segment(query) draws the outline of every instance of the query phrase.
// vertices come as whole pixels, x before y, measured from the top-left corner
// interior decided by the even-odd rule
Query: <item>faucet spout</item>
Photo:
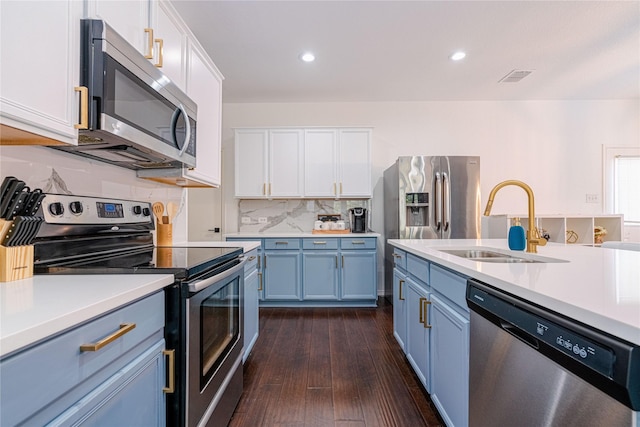
[[[513,185],[522,188],[527,193],[528,201],[528,229],[526,232],[526,236],[527,244],[526,251],[532,253],[537,253],[537,246],[545,246],[548,241],[540,236],[535,225],[535,219],[534,196],[533,191],[530,186],[521,181],[515,180],[507,180],[498,184],[491,190],[484,213],[485,216],[489,216],[495,196],[502,187]]]

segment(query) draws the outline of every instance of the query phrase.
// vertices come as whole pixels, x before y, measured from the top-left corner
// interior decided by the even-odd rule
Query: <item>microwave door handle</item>
[[[177,108],[174,112],[172,117],[171,126],[171,133],[174,139],[174,143],[178,146],[178,142],[176,137],[175,130],[177,122],[180,112],[184,115],[185,119],[186,133],[183,143],[182,147],[178,147],[180,148],[179,156],[181,157],[185,152],[188,147],[190,141],[191,135],[191,127],[189,121],[189,117],[187,112],[184,106],[180,103]]]
[[[442,189],[440,173],[436,171],[435,176],[435,205],[434,207],[436,223],[436,230],[440,232],[442,221],[442,216],[441,218],[442,210],[441,208],[442,204]]]

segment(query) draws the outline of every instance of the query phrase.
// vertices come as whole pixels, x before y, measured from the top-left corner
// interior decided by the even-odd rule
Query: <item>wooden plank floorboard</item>
[[[422,426],[439,427],[443,424],[426,392],[422,387],[393,336],[392,306],[382,301],[378,308],[260,308],[260,336],[244,367],[244,390],[231,422],[232,427],[278,426],[359,427],[418,427]]]

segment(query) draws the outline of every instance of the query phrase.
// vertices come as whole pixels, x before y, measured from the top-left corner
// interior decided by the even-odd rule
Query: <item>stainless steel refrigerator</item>
[[[447,239],[480,238],[480,217],[481,213],[480,182],[480,158],[476,156],[402,156],[384,172],[384,232],[386,240],[391,239]],[[387,244],[385,250],[385,296],[390,297],[393,291],[393,249]]]

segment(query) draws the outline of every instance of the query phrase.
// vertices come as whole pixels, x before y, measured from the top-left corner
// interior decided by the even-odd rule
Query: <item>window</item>
[[[625,225],[633,225],[640,226],[640,193],[638,190],[638,184],[640,181],[640,147],[604,147],[605,197],[605,205],[608,213],[618,213],[624,215]]]

